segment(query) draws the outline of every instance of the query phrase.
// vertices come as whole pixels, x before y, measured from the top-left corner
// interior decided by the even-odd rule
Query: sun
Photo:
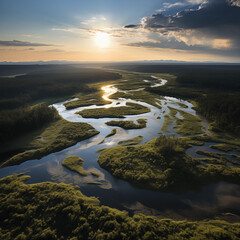
[[[97,47],[103,48],[107,48],[110,44],[110,35],[108,33],[102,32],[97,32],[95,36],[95,40],[97,45],[99,46]]]

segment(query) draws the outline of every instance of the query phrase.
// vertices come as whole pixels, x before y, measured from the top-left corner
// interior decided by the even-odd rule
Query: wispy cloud
[[[15,40],[11,40],[13,41],[0,41],[0,46],[14,46],[18,47],[25,46],[33,46],[31,47],[35,46],[37,47],[40,46],[55,46],[51,44],[40,43],[36,43],[23,41]]]
[[[107,20],[104,16],[99,16],[101,17],[93,17],[89,19],[82,21],[81,24],[85,25],[89,25],[97,23],[104,21],[108,21]]]

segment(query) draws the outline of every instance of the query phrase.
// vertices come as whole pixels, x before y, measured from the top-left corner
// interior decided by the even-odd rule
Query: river
[[[88,196],[93,196],[98,197],[102,204],[122,210],[127,210],[130,214],[139,213],[143,213],[149,215],[154,215],[160,218],[187,219],[196,220],[213,217],[225,212],[240,214],[240,186],[224,182],[201,187],[195,190],[190,190],[184,193],[178,194],[171,192],[157,192],[149,190],[138,189],[127,182],[114,177],[108,172],[100,167],[97,162],[98,154],[96,151],[103,148],[115,146],[119,141],[128,139],[142,135],[143,139],[142,143],[149,141],[154,137],[158,137],[160,132],[167,135],[178,136],[174,131],[174,123],[170,127],[171,132],[167,133],[160,130],[163,123],[163,116],[169,112],[169,106],[192,114],[197,115],[190,102],[166,96],[162,98],[156,99],[156,104],[161,104],[162,110],[144,102],[121,98],[116,100],[111,99],[111,95],[121,90],[117,88],[118,84],[113,84],[102,87],[104,99],[112,102],[103,106],[94,106],[82,107],[70,110],[66,110],[63,102],[57,103],[53,105],[64,119],[74,122],[86,122],[90,124],[101,133],[89,139],[82,141],[71,147],[59,152],[53,153],[38,160],[34,160],[28,161],[16,166],[6,167],[0,170],[0,178],[15,173],[25,172],[32,177],[27,183],[36,183],[45,181],[49,181],[71,183],[79,186],[82,193]],[[116,127],[111,127],[104,123],[113,119],[107,118],[98,119],[88,118],[83,118],[78,114],[75,113],[84,109],[125,106],[127,102],[137,103],[148,107],[151,111],[148,113],[131,116],[126,116],[125,120],[130,120],[135,121],[140,118],[147,118],[147,127],[143,129],[126,130]],[[89,171],[94,171],[98,173],[98,177],[91,175],[84,177],[63,167],[61,163],[68,155],[77,155],[85,160],[83,167]],[[196,149],[203,149],[206,151],[219,152],[209,147],[212,143],[205,143],[205,145],[200,147],[194,146],[187,150],[187,154],[196,157]],[[164,79],[158,79],[152,75],[152,77],[159,81],[153,83],[151,87],[161,86],[168,81]],[[113,128],[117,128],[117,133],[113,136],[105,139],[105,136],[110,133]],[[184,103],[187,107],[183,108],[177,103]],[[96,181],[102,185],[91,184],[88,184]],[[141,89],[129,90],[131,91],[140,91]],[[104,139],[104,143],[98,144]],[[235,153],[239,154],[239,152],[233,151]],[[151,80],[143,80],[147,82]]]

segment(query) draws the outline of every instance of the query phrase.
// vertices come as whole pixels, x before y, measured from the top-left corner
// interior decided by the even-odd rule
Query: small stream
[[[160,133],[172,136],[180,136],[174,132],[174,122],[170,127],[170,132],[168,133],[161,131],[164,115],[169,113],[169,107],[184,111],[194,115],[197,115],[191,103],[183,100],[165,96],[156,100],[156,104],[163,107],[160,109],[144,102],[121,98],[116,100],[110,99],[111,95],[119,91],[116,83],[102,88],[104,92],[103,98],[112,102],[103,106],[97,106],[95,105],[66,110],[64,103],[68,101],[52,104],[64,119],[73,122],[86,122],[90,124],[101,133],[89,139],[82,141],[71,147],[55,153],[46,156],[39,160],[34,160],[28,161],[16,166],[6,167],[0,170],[0,178],[16,173],[25,172],[32,177],[27,183],[36,183],[46,181],[62,182],[75,184],[80,186],[82,193],[88,196],[93,196],[98,197],[102,204],[122,210],[127,210],[130,214],[139,213],[157,216],[161,218],[186,219],[196,220],[213,217],[221,213],[229,212],[240,214],[240,186],[224,182],[201,187],[199,189],[191,190],[181,194],[169,192],[157,192],[149,190],[138,189],[127,182],[114,177],[108,172],[100,167],[97,161],[98,155],[97,150],[110,147],[117,145],[119,141],[136,137],[140,135],[144,137],[142,143],[149,141],[154,137],[158,137]],[[87,118],[83,118],[78,114],[75,113],[84,109],[103,108],[126,106],[127,102],[140,104],[149,108],[150,112],[145,114],[125,116],[125,120],[131,120],[135,122],[138,118],[143,118],[147,119],[147,127],[143,129],[126,130],[116,127],[111,127],[104,123],[111,120],[123,120],[116,118],[103,118],[99,119]],[[62,166],[61,162],[69,155],[75,155],[79,156],[85,160],[83,167],[88,171],[96,172],[98,176],[89,175],[85,177],[71,171]],[[196,157],[204,157],[196,153],[197,149],[214,152],[219,152],[209,146],[218,143],[205,143],[205,146],[194,146],[187,150],[187,154]],[[149,80],[144,80],[144,82],[149,82],[152,88],[166,84],[167,80],[161,79],[151,76],[157,80],[153,83]],[[117,132],[114,136],[105,139],[106,135],[110,133],[113,128],[117,128]],[[126,92],[143,90],[141,89],[123,91]],[[186,107],[182,107],[177,103],[184,103]],[[176,117],[181,118],[181,114],[178,112]],[[102,144],[99,144],[104,138],[105,140]],[[240,154],[239,152],[234,151],[235,154]]]

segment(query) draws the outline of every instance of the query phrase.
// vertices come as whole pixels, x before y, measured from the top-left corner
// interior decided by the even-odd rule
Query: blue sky
[[[0,0],[0,61],[41,60],[105,60],[113,61],[120,60],[146,60],[168,59],[199,61],[213,60],[220,61],[239,61],[239,44],[240,14],[240,0],[172,0],[167,1],[161,0],[49,0]],[[234,16],[235,22],[231,21]],[[213,19],[217,19],[214,23]]]

